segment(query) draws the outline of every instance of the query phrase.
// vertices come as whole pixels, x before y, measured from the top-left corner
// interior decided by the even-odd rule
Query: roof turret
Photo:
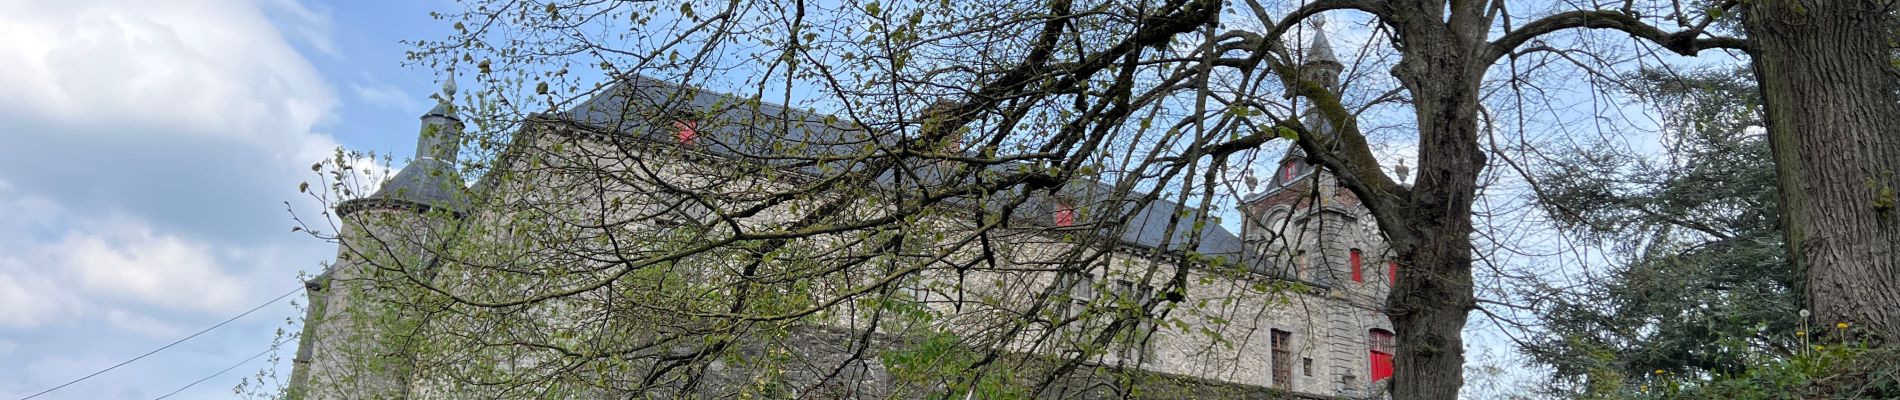
[[[434,96],[438,101],[434,107],[420,117],[421,122],[414,159],[379,189],[364,200],[380,201],[385,204],[420,209],[442,208],[454,212],[462,211],[464,183],[454,164],[460,147],[463,124],[458,117],[453,101],[456,90],[452,69],[443,83],[442,93]]]

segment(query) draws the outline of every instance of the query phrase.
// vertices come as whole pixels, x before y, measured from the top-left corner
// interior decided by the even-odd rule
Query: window
[[[1291,389],[1291,361],[1290,332],[1276,329],[1270,331],[1271,351],[1272,385],[1277,388],[1284,389]]]
[[[1354,282],[1364,282],[1362,270],[1362,253],[1360,249],[1355,248],[1350,250],[1350,269],[1351,277]]]
[[[1084,323],[1078,319],[1083,316],[1087,309],[1088,305],[1095,297],[1093,279],[1092,274],[1079,272],[1063,272],[1058,275],[1056,284],[1057,290],[1065,292],[1069,300],[1067,307],[1063,308],[1060,316],[1060,320],[1075,320],[1070,322],[1069,328],[1077,329]]]
[[[682,145],[692,145],[696,144],[696,140],[699,135],[698,131],[697,120],[682,118],[674,120],[673,125],[678,142]]]
[[[1282,183],[1292,183],[1298,175],[1299,166],[1296,161],[1289,161],[1283,165],[1281,179]]]
[[[1390,377],[1393,373],[1394,336],[1391,332],[1376,328],[1369,331],[1369,353],[1372,381],[1376,383]]]
[[[1310,358],[1302,358],[1303,364],[1302,372],[1303,370],[1303,375],[1309,377],[1313,376],[1313,360]]]
[[[1392,286],[1396,286],[1397,279],[1399,266],[1396,261],[1389,261],[1388,264],[1389,273],[1389,277],[1388,284]]]
[[[1066,227],[1074,225],[1076,218],[1076,210],[1068,204],[1063,203],[1059,203],[1056,207],[1054,226],[1061,227]]]
[[[1155,330],[1155,325],[1150,317],[1140,314],[1143,306],[1152,301],[1154,290],[1152,286],[1124,279],[1117,279],[1114,286],[1115,294],[1119,306],[1129,313],[1125,315],[1138,321],[1120,344],[1118,356],[1123,360],[1140,364],[1148,362],[1151,351],[1151,335]]]

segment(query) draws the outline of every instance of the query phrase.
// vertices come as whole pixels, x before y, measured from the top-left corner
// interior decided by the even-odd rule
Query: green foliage
[[[1752,354],[1744,368],[1732,373],[1719,373],[1702,376],[1685,376],[1660,370],[1640,378],[1644,383],[1627,392],[1616,393],[1617,397],[1637,399],[1717,399],[1750,400],[1807,399],[1883,399],[1900,398],[1900,365],[1891,361],[1900,354],[1896,349],[1871,346],[1868,342],[1851,340],[1852,329],[1825,327],[1818,329],[1829,331],[1815,334],[1836,345],[1806,344],[1792,355]]]
[[[1573,236],[1603,244],[1616,264],[1579,288],[1538,287],[1529,294],[1544,301],[1538,316],[1546,329],[1522,348],[1535,360],[1553,368],[1552,389],[1587,396],[1614,394],[1649,383],[1656,371],[1688,377],[1742,374],[1757,366],[1761,354],[1786,354],[1800,345],[1769,333],[1795,330],[1800,297],[1792,273],[1782,261],[1781,232],[1776,226],[1776,187],[1766,141],[1759,133],[1758,92],[1741,72],[1701,71],[1683,77],[1649,70],[1630,77],[1637,97],[1664,110],[1663,156],[1649,159],[1605,146],[1578,149],[1539,172],[1541,205]]]
[[[1006,369],[981,375],[973,385],[966,382],[945,379],[962,375],[982,359],[984,353],[975,350],[964,345],[961,338],[951,333],[943,332],[926,337],[914,345],[886,352],[879,359],[898,382],[929,385],[942,384],[945,390],[938,395],[943,398],[961,398],[966,394],[974,394],[975,398],[990,399],[1017,399],[1030,397],[1023,386],[1014,384],[1015,377]]]

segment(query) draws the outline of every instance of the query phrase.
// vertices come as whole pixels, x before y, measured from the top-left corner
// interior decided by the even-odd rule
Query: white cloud
[[[295,0],[271,0],[270,3],[275,11],[279,11],[287,17],[280,20],[287,22],[282,27],[295,35],[297,39],[305,42],[319,51],[331,56],[340,56],[338,49],[330,38],[331,23],[328,11],[321,7],[313,8]]]
[[[16,259],[10,258],[0,258],[0,328],[29,328],[36,327],[70,312],[76,301],[68,294],[56,289],[60,286],[53,278],[40,273]]]
[[[306,211],[318,207],[294,193],[297,180],[308,178],[309,163],[328,158],[338,142],[313,128],[337,107],[329,88],[311,64],[288,40],[293,37],[327,53],[337,51],[330,39],[328,11],[291,0],[182,0],[158,2],[130,0],[70,0],[51,2],[0,1],[0,65],[0,98],[33,100],[0,103],[0,118],[10,122],[0,135],[0,201],[0,277],[0,328],[31,329],[88,315],[100,323],[124,325],[159,314],[128,314],[153,309],[190,314],[219,314],[251,303],[251,281],[265,280],[273,286],[293,276],[319,242],[288,235],[283,199]],[[262,260],[252,254],[276,254],[293,260]]]
[[[296,271],[311,270],[333,254],[334,246],[288,232],[285,199],[306,216],[314,216],[318,207],[295,192],[297,181],[316,178],[308,169],[312,162],[330,158],[339,141],[316,128],[335,121],[338,103],[330,85],[301,51],[341,58],[345,52],[331,37],[333,21],[325,8],[297,0],[0,0],[0,99],[0,103],[0,189],[0,343],[0,398],[18,398],[124,360],[296,287]],[[284,317],[295,315],[286,304],[271,308],[148,359],[45,398],[149,398],[241,359],[267,344]],[[229,383],[207,384],[181,394],[189,399],[229,397]]]
[[[218,0],[142,1],[81,1],[0,3],[0,37],[10,38],[0,42],[0,97],[37,100],[6,105],[71,124],[104,127],[133,123],[149,128],[168,128],[187,133],[258,140],[291,132],[305,132],[331,106],[329,96],[313,67],[276,33],[270,21],[251,3]]]
[[[220,311],[236,308],[246,297],[246,285],[242,280],[224,272],[210,246],[169,235],[157,234],[141,223],[120,218],[107,224],[112,227],[88,233],[71,232],[61,241],[52,245],[57,259],[78,277],[78,282],[97,295],[129,299],[174,309]]]
[[[371,82],[369,83],[351,83],[350,88],[352,93],[365,103],[381,107],[399,110],[414,111],[425,110],[421,106],[421,102],[398,87],[381,83]]]

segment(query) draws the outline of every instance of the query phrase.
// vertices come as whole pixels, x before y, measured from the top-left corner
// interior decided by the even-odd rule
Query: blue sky
[[[125,360],[212,325],[297,288],[299,271],[315,271],[335,254],[333,245],[288,230],[293,225],[285,204],[313,217],[320,208],[295,190],[300,181],[316,179],[308,167],[341,147],[411,156],[419,116],[432,104],[427,96],[438,87],[435,72],[402,66],[406,47],[397,41],[444,37],[449,27],[428,17],[428,11],[456,6],[446,0],[397,1],[235,0],[0,0],[0,149],[0,399],[19,398]],[[288,299],[164,352],[41,397],[49,399],[152,399],[270,348],[275,331],[297,314]],[[272,366],[259,358],[171,398],[229,398],[240,379]],[[277,353],[288,360],[292,345]]]

